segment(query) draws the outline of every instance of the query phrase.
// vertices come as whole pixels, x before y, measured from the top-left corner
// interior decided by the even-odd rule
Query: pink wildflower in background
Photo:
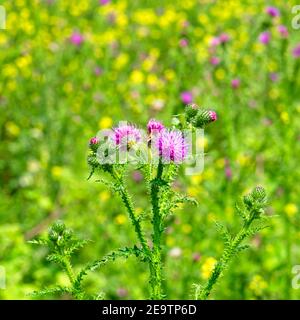
[[[230,36],[226,33],[222,33],[219,37],[220,44],[221,43],[226,43],[230,40]]]
[[[210,58],[210,63],[213,65],[218,65],[220,63],[220,59],[218,57],[214,56]]]
[[[133,179],[135,182],[139,182],[143,180],[143,175],[139,172],[141,171],[135,170],[132,174]]]
[[[180,163],[184,160],[187,155],[188,147],[184,137],[181,131],[177,130],[163,130],[160,134],[156,141],[156,146],[158,150],[160,156],[164,162],[169,163],[170,161],[176,163]]]
[[[225,159],[225,175],[228,180],[231,180],[232,178],[232,171],[230,165],[230,161],[227,159]]]
[[[181,99],[184,104],[188,104],[192,102],[193,100],[193,96],[191,92],[189,91],[185,91],[181,93]]]
[[[272,17],[276,17],[280,16],[280,12],[278,8],[271,6],[267,7],[267,9],[266,7],[265,12]]]
[[[109,3],[110,3],[111,0],[99,0],[100,5],[105,5]]]
[[[259,40],[262,44],[266,45],[270,42],[271,38],[271,36],[269,32],[266,31],[264,32],[259,35]]]
[[[219,45],[220,44],[220,40],[219,37],[215,37],[213,38],[212,38],[210,42],[210,46],[214,47]]]
[[[240,85],[240,79],[236,78],[231,81],[231,85],[233,89],[237,89]]]
[[[278,31],[283,38],[287,38],[289,34],[288,31],[287,27],[283,25],[279,25],[277,28]]]
[[[186,38],[182,38],[184,39],[181,39],[179,43],[180,47],[187,47],[188,45],[188,40]]]
[[[201,257],[200,253],[196,252],[195,251],[192,255],[192,258],[193,262],[198,262],[201,258]]]
[[[274,72],[272,72],[272,74],[271,72],[269,76],[272,81],[275,82],[278,80],[278,74]]]
[[[128,292],[127,289],[123,288],[118,288],[116,292],[117,296],[121,298],[126,298],[124,297],[128,296]]]
[[[84,41],[84,39],[82,35],[78,32],[73,32],[73,33],[70,38],[70,42],[74,45],[76,46],[80,46]]]
[[[300,56],[300,44],[298,44],[292,51],[292,53],[295,58],[299,58]]]
[[[103,71],[102,70],[100,67],[96,67],[94,70],[95,75],[97,76],[101,75]]]

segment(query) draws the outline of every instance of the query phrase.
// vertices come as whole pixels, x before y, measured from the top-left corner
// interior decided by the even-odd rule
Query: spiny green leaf
[[[71,289],[67,287],[59,286],[55,286],[57,287],[49,288],[45,288],[39,291],[34,291],[31,293],[29,293],[30,296],[35,297],[40,297],[48,295],[60,295],[66,293],[71,293]]]

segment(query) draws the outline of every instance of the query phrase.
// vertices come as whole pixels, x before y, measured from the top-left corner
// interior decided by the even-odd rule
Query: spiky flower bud
[[[185,110],[185,115],[188,122],[197,115],[197,113],[199,109],[198,105],[197,105],[193,103],[191,104],[186,105]]]
[[[58,233],[52,229],[50,229],[48,235],[49,239],[54,242],[58,242],[57,241],[59,237]]]
[[[253,199],[261,203],[264,203],[266,200],[266,193],[264,188],[259,186],[255,187],[251,193]]]
[[[58,233],[58,234],[62,234],[65,231],[66,227],[64,223],[62,221],[58,220],[59,221],[56,221],[53,225],[50,230],[51,232],[51,230]]]
[[[193,120],[192,123],[195,127],[199,128],[203,128],[206,125],[217,120],[217,115],[215,111],[208,110],[202,109],[204,110],[199,110],[196,116]]]
[[[96,137],[92,137],[89,142],[90,149],[94,151],[96,151],[99,145],[99,139]]]
[[[255,188],[250,192],[250,193],[244,196],[243,201],[245,205],[245,206],[249,211],[251,214],[251,219],[258,219],[264,212],[264,208],[266,204],[267,201],[265,189],[259,186]]]

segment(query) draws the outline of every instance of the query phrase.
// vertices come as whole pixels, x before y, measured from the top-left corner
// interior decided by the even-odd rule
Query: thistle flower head
[[[261,203],[264,203],[266,200],[266,192],[264,188],[260,186],[258,186],[254,188],[251,193],[252,198],[257,201]]]
[[[260,215],[264,213],[264,208],[266,204],[267,200],[265,189],[259,186],[257,186],[248,194],[244,196],[243,201],[247,209],[250,210],[253,219],[256,219],[260,217]]]
[[[147,129],[149,134],[153,133],[157,133],[164,129],[164,125],[160,122],[154,119],[150,119],[147,125]]]
[[[95,152],[97,149],[99,145],[99,139],[96,137],[92,137],[89,141],[89,146],[91,150]]]
[[[217,120],[217,115],[215,111],[210,111],[208,112],[210,117],[211,122],[213,122]]]
[[[127,149],[129,149],[135,144],[141,140],[141,133],[139,129],[132,125],[120,125],[120,126],[113,129],[113,140],[116,145],[122,147],[126,146]]]
[[[188,146],[186,142],[182,132],[178,130],[164,130],[160,132],[160,133],[156,141],[156,147],[163,162],[170,163],[168,162],[181,163],[186,158],[188,150]]]
[[[92,137],[89,142],[91,146],[92,145],[98,144],[99,140],[97,137]]]

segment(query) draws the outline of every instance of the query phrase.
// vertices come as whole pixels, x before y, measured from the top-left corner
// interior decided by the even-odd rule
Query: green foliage
[[[228,267],[231,260],[237,256],[242,251],[249,248],[249,245],[242,243],[247,239],[257,234],[258,232],[266,227],[262,222],[265,220],[263,215],[267,200],[266,193],[262,187],[256,187],[254,190],[243,198],[243,203],[244,207],[242,209],[237,206],[237,210],[243,221],[241,229],[235,236],[231,235],[229,231],[221,224],[217,223],[218,230],[224,241],[224,250],[222,255],[215,265],[210,277],[207,282],[203,287],[200,285],[195,284],[195,298],[203,300],[208,298],[214,286],[217,282],[219,278]],[[253,225],[256,219],[258,224]]]

